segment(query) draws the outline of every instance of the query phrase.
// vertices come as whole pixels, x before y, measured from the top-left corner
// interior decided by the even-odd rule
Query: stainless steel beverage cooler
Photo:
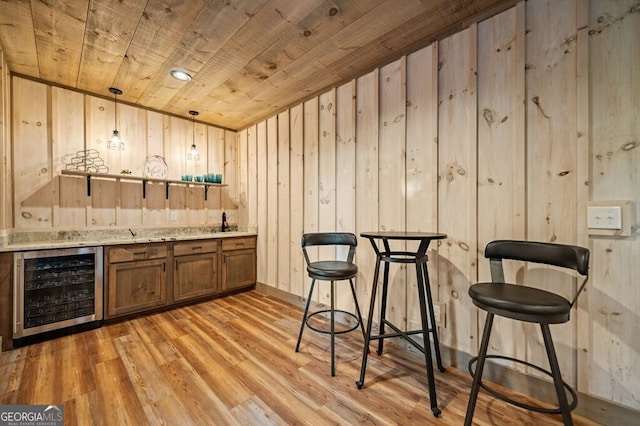
[[[14,326],[13,330],[14,344],[19,346],[22,340],[31,340],[26,338],[66,329],[82,329],[93,328],[101,324],[103,316],[103,247],[83,247],[64,249],[28,251],[14,253]]]

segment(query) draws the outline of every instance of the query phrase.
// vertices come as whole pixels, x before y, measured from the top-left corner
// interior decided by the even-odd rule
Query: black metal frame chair
[[[349,332],[354,330],[360,326],[364,336],[365,332],[353,281],[358,272],[358,268],[353,262],[357,241],[355,234],[349,233],[335,232],[331,233],[307,233],[302,236],[301,244],[307,267],[307,271],[312,280],[295,350],[298,353],[305,325],[314,331],[331,335],[331,375],[335,377],[335,335]],[[323,260],[311,261],[307,252],[307,247],[314,246],[327,246],[325,245],[340,246],[349,246],[349,251],[345,260]],[[315,285],[316,280],[331,281],[330,309],[325,309],[309,314],[309,308]],[[355,304],[356,314],[335,308],[335,281],[349,280],[351,290]],[[310,324],[309,320],[313,317],[330,311],[330,330],[321,329]],[[346,329],[335,331],[335,315],[337,311],[354,319],[356,323]]]
[[[583,247],[550,243],[507,240],[499,240],[488,243],[485,249],[485,257],[490,259],[490,266],[492,282],[474,284],[468,290],[474,305],[488,312],[478,355],[469,361],[469,371],[473,377],[473,381],[464,424],[471,426],[478,394],[481,387],[496,397],[516,406],[530,410],[561,415],[565,425],[572,425],[571,411],[577,406],[577,394],[562,378],[550,331],[549,324],[556,324],[568,322],[570,318],[570,311],[588,281],[589,250]],[[559,404],[558,408],[547,408],[531,405],[506,397],[481,381],[486,358],[497,358],[511,361],[532,367],[552,377]],[[493,321],[495,315],[525,322],[539,323],[542,333],[551,371],[521,360],[501,355],[486,355]],[[505,280],[502,263],[503,259],[531,262],[570,269],[585,278],[570,301],[555,293],[526,285],[508,284]],[[568,402],[565,388],[572,397],[572,403]],[[477,361],[477,366],[474,372],[473,367]]]

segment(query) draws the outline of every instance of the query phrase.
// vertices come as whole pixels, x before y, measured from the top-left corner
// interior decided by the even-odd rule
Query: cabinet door
[[[180,301],[210,295],[218,292],[219,288],[217,271],[218,269],[218,256],[217,252],[175,257],[174,282],[174,301]]]
[[[166,304],[166,259],[151,260],[111,264],[109,266],[107,305],[107,316],[112,317],[139,312]]]
[[[222,275],[223,290],[228,290],[255,285],[256,281],[256,249],[246,249],[244,250],[236,250],[223,252]]]

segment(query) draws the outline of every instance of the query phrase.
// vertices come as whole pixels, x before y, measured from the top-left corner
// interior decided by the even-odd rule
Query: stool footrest
[[[532,405],[512,399],[488,386],[480,379],[480,386],[486,391],[495,397],[508,403],[519,407],[525,409],[548,414],[560,414],[562,413],[559,407],[555,408],[548,408],[537,405]],[[535,369],[551,377],[553,377],[551,372],[529,362],[511,357],[493,354],[495,355],[486,355],[486,359],[501,359],[521,364]],[[571,394],[572,400],[569,406],[569,410],[574,410],[577,405],[577,395],[575,391],[570,385],[563,381],[563,385],[568,391]],[[468,369],[471,376],[475,379],[475,370],[474,366],[477,361],[478,356],[471,358],[468,364]]]
[[[334,313],[340,313],[346,315],[356,321],[354,326],[349,326],[349,328],[341,330],[334,330],[334,334],[340,334],[347,333],[353,331],[360,326],[360,321],[356,315],[347,311],[334,309]],[[324,329],[313,326],[309,321],[315,316],[325,313],[329,313],[331,312],[330,308],[325,310],[320,310],[310,314],[307,316],[306,323],[307,327],[314,331],[325,334],[331,334],[331,330]]]

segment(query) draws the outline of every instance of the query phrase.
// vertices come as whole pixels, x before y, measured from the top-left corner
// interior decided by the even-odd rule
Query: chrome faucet
[[[226,212],[223,212],[222,215],[222,219],[221,232],[225,232],[228,228],[227,220],[226,216]]]

